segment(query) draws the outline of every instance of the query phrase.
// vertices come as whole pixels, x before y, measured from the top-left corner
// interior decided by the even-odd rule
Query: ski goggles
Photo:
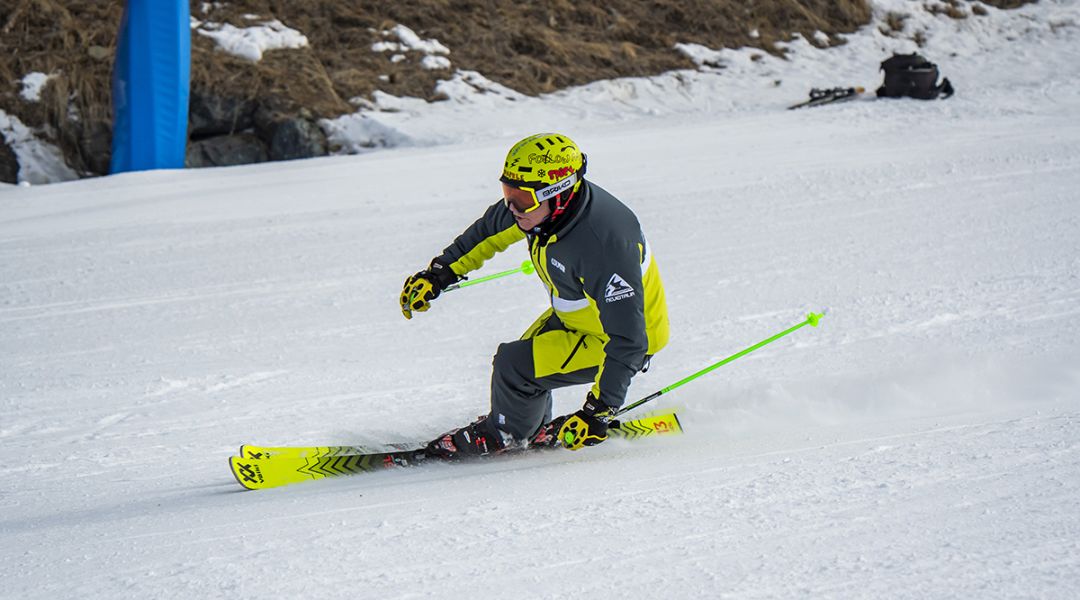
[[[550,186],[538,190],[525,185],[519,186],[512,185],[504,181],[502,182],[503,200],[508,209],[520,214],[527,214],[539,208],[541,203],[573,187],[579,181],[578,174],[574,174]]]

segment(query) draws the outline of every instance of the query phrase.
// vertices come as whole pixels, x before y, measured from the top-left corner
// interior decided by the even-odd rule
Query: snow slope
[[[946,102],[865,101],[796,112],[778,110],[791,99],[725,108],[716,97],[688,97],[680,110],[616,115],[584,103],[575,114],[541,110],[510,129],[513,114],[461,104],[452,117],[472,120],[468,135],[447,130],[445,146],[399,148],[365,155],[227,169],[145,173],[0,192],[0,598],[409,598],[469,596],[543,598],[1073,598],[1080,582],[1080,358],[1075,323],[1080,314],[1080,10],[1071,2],[1043,2],[992,22],[1032,28],[1008,45],[959,30],[953,48],[976,47],[942,68],[959,90]],[[584,451],[390,472],[245,493],[226,470],[226,459],[242,443],[353,443],[424,439],[484,412],[490,359],[498,342],[516,337],[545,306],[539,283],[521,276],[447,294],[428,313],[406,322],[395,305],[401,280],[422,266],[496,197],[495,173],[509,143],[535,129],[566,129],[590,154],[590,176],[634,207],[647,230],[667,285],[673,341],[630,389],[636,399],[828,307],[828,318],[658,400],[658,406],[678,409],[688,432],[682,438],[605,444]],[[490,272],[518,265],[525,253],[515,248],[484,267]],[[558,411],[579,407],[583,388],[558,393]],[[819,68],[802,57],[785,69]]]

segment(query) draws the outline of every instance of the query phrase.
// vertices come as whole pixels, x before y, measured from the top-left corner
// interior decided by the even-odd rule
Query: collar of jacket
[[[557,221],[542,224],[536,234],[540,245],[546,245],[550,238],[557,235],[564,236],[581,220],[591,199],[591,185],[589,181],[583,180],[578,192],[578,197],[572,200],[569,207]]]

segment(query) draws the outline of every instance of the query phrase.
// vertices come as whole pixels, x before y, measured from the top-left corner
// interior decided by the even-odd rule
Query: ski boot
[[[559,417],[550,422],[541,425],[539,429],[528,441],[528,446],[533,447],[552,448],[561,445],[558,435],[559,431],[570,415]]]
[[[445,459],[456,459],[476,457],[500,453],[513,446],[513,437],[499,430],[489,422],[487,415],[480,417],[470,425],[449,431],[428,443],[425,449],[425,453],[433,457]]]

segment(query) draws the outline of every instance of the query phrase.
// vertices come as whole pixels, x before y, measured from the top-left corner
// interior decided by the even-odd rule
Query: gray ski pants
[[[601,340],[592,336],[569,332],[555,314],[549,310],[546,320],[539,321],[519,340],[500,344],[493,360],[490,422],[517,440],[524,440],[536,433],[540,426],[552,419],[552,389],[591,383],[595,380],[603,356]],[[545,373],[537,377],[538,368]],[[586,399],[583,391],[582,402]]]

